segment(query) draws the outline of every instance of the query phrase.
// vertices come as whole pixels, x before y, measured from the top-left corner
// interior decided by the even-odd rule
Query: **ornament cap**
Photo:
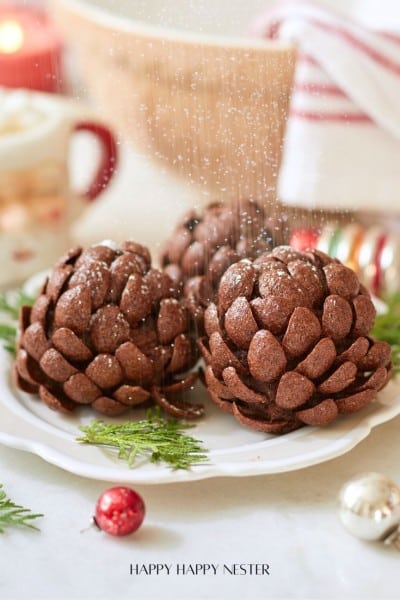
[[[394,547],[399,551],[400,551],[400,525],[398,525],[386,538],[385,536],[384,543],[386,545],[390,545]]]

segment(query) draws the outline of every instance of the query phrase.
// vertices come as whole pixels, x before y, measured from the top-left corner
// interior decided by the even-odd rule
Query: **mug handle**
[[[73,132],[85,131],[95,136],[100,143],[101,149],[101,155],[98,167],[91,183],[86,191],[82,193],[83,199],[89,202],[95,200],[100,193],[107,187],[115,173],[118,162],[118,147],[114,136],[110,130],[105,126],[97,122],[91,121],[82,121],[74,124]]]

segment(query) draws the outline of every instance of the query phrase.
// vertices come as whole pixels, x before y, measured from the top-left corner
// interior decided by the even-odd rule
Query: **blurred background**
[[[259,200],[270,214],[288,223],[286,241],[300,248],[315,244],[356,267],[374,292],[397,289],[400,248],[396,227],[398,210],[396,154],[399,134],[397,108],[388,100],[396,89],[400,66],[398,28],[400,16],[395,0],[346,0],[290,3],[268,0],[230,1],[92,0],[10,0],[0,3],[0,85],[4,89],[0,109],[5,134],[15,120],[25,129],[33,115],[20,120],[28,101],[12,91],[29,89],[54,97],[58,102],[74,105],[79,118],[103,123],[112,135],[112,176],[102,183],[97,176],[98,198],[62,222],[70,243],[92,244],[102,239],[134,239],[149,246],[156,260],[164,239],[171,234],[180,215],[192,208],[201,211],[207,203],[251,198]],[[68,143],[68,205],[90,186],[103,159],[104,148],[93,135],[76,127]],[[2,256],[12,249],[20,277],[39,265],[29,262],[29,248],[16,248],[11,240],[43,237],[45,225],[30,232],[31,223],[4,200],[10,182],[7,173],[3,176]],[[9,137],[0,139],[0,153],[9,156]],[[391,274],[384,282],[380,273],[388,268]],[[12,181],[22,180],[15,167]],[[54,258],[48,241],[48,262]]]

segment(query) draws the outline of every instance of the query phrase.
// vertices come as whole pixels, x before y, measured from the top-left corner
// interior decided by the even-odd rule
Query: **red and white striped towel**
[[[281,39],[295,43],[298,47],[298,59],[279,181],[280,199],[287,204],[322,209],[368,210],[400,213],[400,32],[377,31],[358,20],[309,2],[285,2],[276,6],[257,21],[253,29],[256,34],[272,39]],[[384,8],[383,3],[372,3],[380,13]],[[400,5],[390,2],[391,6],[400,13]],[[399,23],[398,13],[393,21]]]

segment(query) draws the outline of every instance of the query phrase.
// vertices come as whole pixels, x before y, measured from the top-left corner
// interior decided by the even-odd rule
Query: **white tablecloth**
[[[158,486],[137,486],[147,505],[146,521],[137,533],[125,538],[112,538],[88,526],[98,495],[109,486],[106,482],[87,480],[64,471],[31,454],[0,446],[0,481],[13,500],[45,515],[38,523],[41,531],[10,530],[0,537],[0,600],[57,600],[228,599],[318,598],[353,599],[399,598],[398,576],[400,556],[395,550],[354,539],[340,526],[336,511],[337,494],[342,484],[355,474],[369,470],[385,473],[400,483],[400,417],[379,426],[351,452],[327,463],[286,474],[235,479],[227,478]],[[142,242],[152,236],[151,242],[156,248],[160,238],[172,227],[178,212],[194,202],[195,192],[157,172],[142,159],[125,152],[122,166],[114,185],[76,228],[75,235],[84,242],[128,233]],[[268,574],[251,574],[245,565],[246,574],[230,575],[224,565],[231,569],[233,564],[269,565]],[[171,574],[130,574],[138,567],[152,564],[171,564]],[[217,572],[197,575],[176,573],[196,564],[214,564]]]
[[[147,508],[147,516],[142,528],[134,535],[124,538],[111,538],[93,528],[83,531],[88,526],[98,495],[108,487],[107,483],[80,478],[49,465],[38,457],[0,446],[0,466],[1,480],[12,499],[46,515],[40,522],[40,533],[13,529],[1,537],[0,597],[4,600],[151,599],[252,599],[299,598],[370,599],[399,598],[398,579],[400,557],[396,551],[377,544],[364,543],[348,535],[338,522],[335,505],[338,489],[353,474],[367,470],[383,471],[400,482],[400,436],[400,417],[372,431],[370,437],[345,456],[298,472],[277,475],[235,479],[215,479],[183,484],[135,487],[143,495]],[[212,563],[219,566],[217,575],[130,575],[131,566],[152,563],[182,565]],[[221,573],[224,563],[229,567],[233,563],[270,564],[269,575],[230,575]]]

